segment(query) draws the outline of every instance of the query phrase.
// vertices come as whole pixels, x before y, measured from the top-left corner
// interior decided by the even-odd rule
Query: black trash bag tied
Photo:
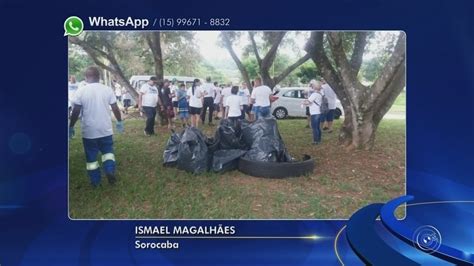
[[[179,143],[178,149],[177,168],[183,170],[190,172],[194,174],[199,174],[208,171],[209,157],[208,152],[208,148],[206,142],[207,137],[199,130],[193,127],[189,127],[184,130],[182,135],[180,145]]]
[[[250,147],[249,151],[243,156],[250,160],[268,162],[290,162],[295,160],[289,154],[279,132],[276,119],[272,118],[261,118],[252,123],[246,123],[242,124],[242,138],[245,144]]]
[[[181,142],[181,139],[182,133],[179,134],[173,131],[172,130],[172,134],[170,138],[167,142],[163,155],[163,165],[166,166],[174,166],[177,164],[178,156],[178,148]]]
[[[187,128],[180,134],[173,132],[167,143],[163,156],[165,166],[172,166],[177,165],[178,168],[195,174],[199,174],[210,170],[220,173],[237,169],[239,158],[243,156],[250,160],[269,162],[290,162],[295,160],[289,154],[278,131],[277,122],[274,118],[261,118],[254,122],[243,121],[235,126],[230,120],[226,119],[222,120],[215,134],[214,138],[208,138],[198,129],[191,127]]]

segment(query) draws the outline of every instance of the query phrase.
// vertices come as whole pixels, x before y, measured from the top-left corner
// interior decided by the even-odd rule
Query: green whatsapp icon
[[[64,36],[68,36],[66,35],[73,36],[77,36],[81,34],[84,28],[84,26],[83,22],[79,17],[75,16],[71,16],[67,18],[64,23],[64,29],[65,31]]]

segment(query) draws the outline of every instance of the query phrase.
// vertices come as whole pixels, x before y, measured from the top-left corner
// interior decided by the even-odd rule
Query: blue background
[[[67,38],[63,36],[63,22],[69,15],[116,17],[231,17],[231,29],[299,29],[318,30],[331,29],[404,30],[407,34],[407,194],[415,195],[415,202],[450,200],[474,200],[473,156],[474,138],[474,106],[474,10],[469,1],[350,1],[292,1],[288,3],[245,1],[182,2],[178,1],[80,1],[44,1],[0,0],[0,62],[1,66],[0,99],[0,265],[115,265],[126,264],[147,265],[339,265],[334,250],[334,238],[346,221],[197,221],[193,222],[179,221],[144,222],[136,221],[69,221],[67,213],[67,123],[64,100],[67,96]],[[220,224],[237,226],[237,235],[297,235],[318,234],[327,238],[316,240],[180,240],[180,250],[134,250],[133,245],[134,226],[144,224],[191,225]],[[444,243],[474,254],[474,203],[409,207],[407,219],[399,223],[435,224],[442,233]],[[373,227],[383,239],[399,252],[420,263],[445,265],[443,261],[420,252],[397,238],[378,222]],[[346,265],[362,265],[342,234],[337,244],[341,258]]]

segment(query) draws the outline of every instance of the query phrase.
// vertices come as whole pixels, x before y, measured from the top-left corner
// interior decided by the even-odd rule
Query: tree
[[[114,41],[118,34],[110,32],[111,33],[86,33],[83,38],[75,37],[69,37],[69,41],[73,44],[80,46],[89,56],[94,62],[97,65],[103,69],[109,71],[117,79],[120,84],[124,86],[127,90],[135,99],[138,98],[138,94],[130,84],[118,62],[114,46]]]
[[[313,61],[307,61],[299,67],[297,73],[296,71],[296,76],[298,77],[300,82],[303,84],[307,84],[309,83],[311,79],[315,79],[319,76],[316,66]]]
[[[183,31],[176,31],[174,32],[161,32],[161,45],[163,57],[163,66],[165,75],[192,76],[198,76],[200,64],[202,60],[199,49],[194,39],[195,32]]]
[[[163,80],[164,76],[163,63],[163,59],[161,47],[161,39],[160,32],[156,31],[151,31],[153,32],[147,32],[143,33],[146,41],[151,51],[153,56],[155,76],[160,80]]]
[[[232,44],[240,35],[239,33],[235,32],[223,31],[225,32],[221,32],[220,36],[222,41],[222,45],[226,48],[237,66],[241,74],[244,81],[245,81],[250,89],[252,84],[251,84],[248,71],[239,58],[235,52],[233,48]]]
[[[256,33],[254,32],[248,32],[251,43],[253,50],[255,56],[259,67],[259,73],[262,79],[264,84],[272,88],[283,80],[294,70],[309,59],[310,59],[310,55],[307,53],[285,69],[282,70],[279,74],[275,76],[270,74],[270,70],[275,62],[275,59],[277,55],[278,48],[282,41],[285,36],[286,32],[282,31],[277,32],[264,32],[262,38],[264,42],[263,46],[267,50],[264,56],[262,58],[255,37]]]
[[[401,31],[392,53],[375,81],[369,86],[363,85],[358,78],[367,41],[368,32],[359,32],[355,33],[351,54],[349,59],[344,49],[344,35],[339,32],[312,32],[306,49],[328,83],[334,89],[344,108],[345,116],[339,137],[341,143],[351,149],[356,148],[369,149],[373,147],[376,131],[380,122],[399,94],[405,86],[405,65],[406,49],[405,45],[406,35]],[[331,55],[324,49],[325,36],[330,47]]]
[[[72,43],[69,47],[68,58],[68,69],[69,75],[75,75],[76,79],[76,80],[81,81],[79,80],[84,80],[84,69],[93,64],[92,60],[85,53],[81,48],[73,44]]]

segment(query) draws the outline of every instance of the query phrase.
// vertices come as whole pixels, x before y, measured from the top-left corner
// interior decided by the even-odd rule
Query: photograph
[[[333,31],[315,29],[311,31],[116,31],[86,30],[79,36],[68,35],[68,107],[64,114],[68,122],[68,213],[70,219],[256,219],[347,219],[357,210],[371,203],[388,201],[406,193],[406,35],[404,31],[369,31],[365,30]],[[405,216],[401,208],[396,212],[399,219]]]

